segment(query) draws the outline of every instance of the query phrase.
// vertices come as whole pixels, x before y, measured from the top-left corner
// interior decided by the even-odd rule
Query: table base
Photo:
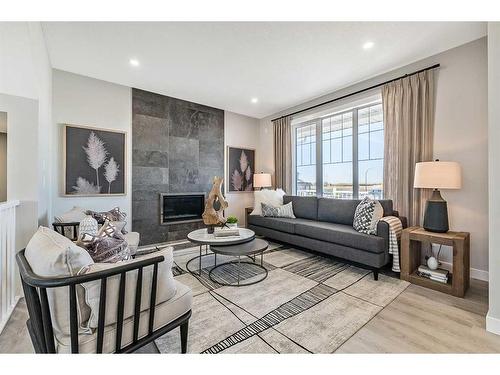
[[[261,264],[255,263],[256,262],[241,261],[241,259],[227,262],[214,266],[209,272],[209,276],[210,280],[220,285],[225,286],[231,286],[236,287],[247,286],[259,283],[260,282],[267,278],[268,274],[268,270]],[[233,264],[237,267],[238,277],[236,284],[231,283],[227,283],[220,281],[216,280],[213,276],[213,271],[223,266],[228,266],[226,265]],[[240,281],[240,277],[241,265],[248,264],[261,269],[264,270],[262,277],[255,279],[253,277],[251,282]],[[256,277],[260,275],[256,275]]]

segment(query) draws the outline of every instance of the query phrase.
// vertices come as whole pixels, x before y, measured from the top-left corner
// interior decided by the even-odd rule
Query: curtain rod
[[[423,69],[407,74],[401,76],[378,84],[344,95],[309,107],[294,112],[286,115],[281,116],[271,120],[273,122],[279,119],[298,114],[303,112],[335,102],[349,97],[355,95],[377,88],[384,85],[398,80],[403,78],[417,74],[422,72],[440,67],[440,63],[433,65]]]

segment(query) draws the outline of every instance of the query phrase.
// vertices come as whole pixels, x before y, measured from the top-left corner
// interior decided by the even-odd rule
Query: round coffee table
[[[233,245],[221,246],[211,246],[211,250],[214,254],[218,254],[238,257],[238,261],[231,261],[216,265],[209,271],[209,278],[213,281],[221,285],[228,286],[245,286],[255,284],[264,280],[268,275],[268,270],[263,265],[263,261],[264,251],[268,248],[269,244],[265,241],[261,239],[254,239],[248,242]],[[237,269],[237,284],[227,283],[223,281],[217,280],[213,277],[213,273],[215,270],[228,265],[234,265]],[[240,282],[241,266],[248,264],[261,269],[265,271],[262,276],[256,279],[252,278],[250,282]],[[241,261],[242,255],[253,259],[253,262]],[[260,265],[255,262],[255,256],[260,253],[261,257]]]
[[[255,238],[255,234],[252,230],[245,228],[238,228],[239,232],[239,236],[221,237],[217,237],[213,234],[209,234],[206,228],[191,231],[187,237],[189,241],[199,245],[199,256],[195,256],[186,263],[186,268],[190,273],[195,273],[189,269],[189,265],[194,259],[199,259],[199,266],[198,273],[201,277],[202,269],[202,257],[213,254],[208,254],[208,246],[227,246],[245,243],[251,241]],[[205,247],[205,254],[202,254],[203,244]],[[216,252],[215,255],[215,266],[217,262]]]

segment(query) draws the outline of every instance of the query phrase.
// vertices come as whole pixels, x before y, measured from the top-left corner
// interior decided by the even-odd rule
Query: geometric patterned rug
[[[202,258],[202,276],[187,271],[186,264],[190,259],[199,254],[199,247],[195,247],[174,251],[174,265],[173,270],[175,279],[193,289],[193,308],[189,326],[188,353],[333,353],[345,342],[401,293],[410,284],[397,278],[381,274],[378,281],[374,281],[372,272],[328,258],[270,242],[270,247],[264,254],[264,265],[269,271],[267,278],[259,283],[242,287],[222,286],[210,280],[208,274],[214,265],[214,256],[210,253]],[[161,353],[180,353],[180,333],[177,329],[157,339],[155,343]],[[236,276],[231,272],[234,268],[219,267],[215,272],[216,279],[231,283],[236,282]],[[257,267],[246,266],[240,276],[241,280],[250,281],[261,276]],[[198,270],[198,259],[188,264],[191,270]],[[218,264],[233,258],[217,255]],[[260,264],[260,255],[256,261]]]

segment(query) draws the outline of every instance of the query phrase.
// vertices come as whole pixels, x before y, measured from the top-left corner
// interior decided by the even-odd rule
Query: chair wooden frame
[[[68,277],[54,278],[40,277],[33,272],[22,250],[15,256],[19,268],[28,310],[29,318],[26,324],[36,353],[56,353],[53,328],[47,294],[47,288],[69,287],[70,330],[71,352],[79,354],[77,306],[76,285],[84,283],[99,280],[101,281],[96,347],[96,353],[102,353],[104,336],[107,278],[116,275],[120,275],[116,329],[115,353],[131,353],[170,331],[180,326],[182,354],[187,352],[188,326],[191,310],[161,328],[154,330],[154,322],[158,276],[158,264],[164,260],[163,255],[138,261],[98,272]],[[125,298],[126,273],[134,270],[138,271],[134,309],[133,326],[133,342],[123,347],[121,343],[123,330]],[[148,335],[138,339],[142,288],[143,267],[153,266],[153,272],[148,325]]]

